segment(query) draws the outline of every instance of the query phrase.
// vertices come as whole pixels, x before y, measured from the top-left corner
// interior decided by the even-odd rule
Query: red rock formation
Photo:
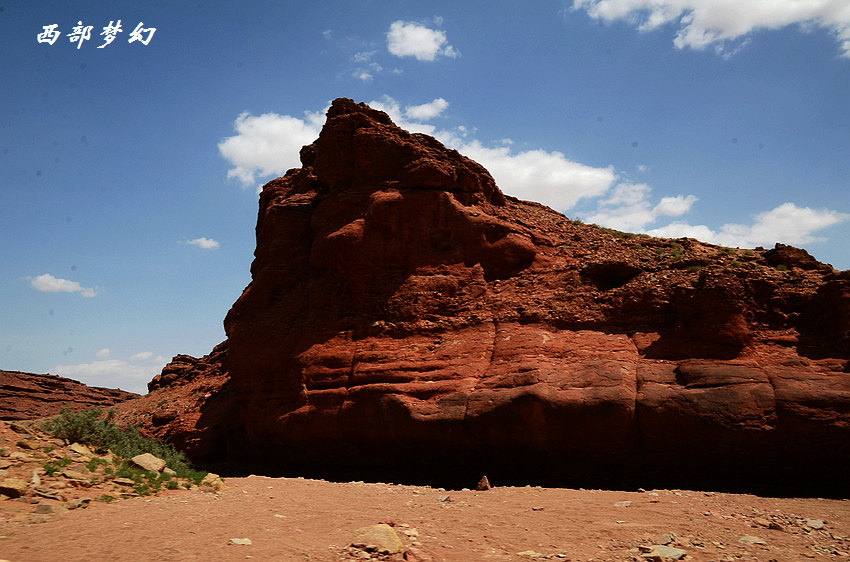
[[[224,319],[229,345],[221,360],[231,383],[214,409],[230,412],[229,424],[217,424],[216,442],[232,454],[251,452],[266,460],[333,468],[357,466],[396,470],[398,475],[462,473],[528,481],[548,477],[564,485],[607,477],[619,483],[658,476],[689,482],[714,476],[766,483],[803,475],[819,484],[836,487],[850,457],[850,277],[814,260],[806,251],[779,245],[772,251],[722,248],[689,239],[670,240],[627,234],[574,222],[544,206],[503,196],[485,169],[426,135],[403,132],[384,113],[342,98],[334,102],[318,140],[301,150],[302,166],[267,184],[261,193],[252,281]]]
[[[77,381],[49,374],[34,374],[12,371],[0,371],[0,420],[24,420],[41,418],[59,414],[63,407],[68,407],[76,411],[93,407],[110,408],[121,402],[137,397],[137,394],[115,389],[91,387]]]

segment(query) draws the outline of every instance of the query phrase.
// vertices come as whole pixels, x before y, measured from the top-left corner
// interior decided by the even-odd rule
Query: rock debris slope
[[[264,185],[260,200],[252,281],[224,319],[228,341],[204,360],[182,357],[153,383],[152,404],[213,372],[221,383],[158,424],[139,414],[151,431],[185,444],[199,456],[255,454],[261,460],[331,470],[378,470],[403,477],[463,475],[471,485],[485,472],[491,480],[546,481],[568,484],[662,481],[745,483],[759,485],[843,487],[850,446],[850,272],[838,272],[793,246],[748,250],[719,247],[688,239],[659,239],[580,224],[544,206],[503,195],[486,169],[426,135],[409,133],[395,126],[386,114],[346,99],[334,100],[319,138],[301,150],[302,167]]]

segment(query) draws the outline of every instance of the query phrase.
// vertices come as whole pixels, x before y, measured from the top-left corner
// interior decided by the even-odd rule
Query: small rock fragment
[[[658,537],[657,542],[661,545],[668,545],[676,541],[679,537],[674,533],[668,533],[662,535]]]
[[[484,474],[477,484],[475,489],[478,491],[486,491],[492,489],[488,479]]]
[[[806,525],[812,529],[817,530],[823,529],[825,525],[825,521],[818,519],[806,519]]]
[[[615,507],[629,507],[632,505],[632,501],[619,501],[615,503]]]
[[[232,538],[229,540],[229,544],[238,545],[251,545],[252,543],[251,539],[247,538]]]
[[[661,562],[665,560],[678,560],[682,559],[687,555],[687,551],[677,548],[664,545],[653,545],[649,552],[641,555],[645,560]]]
[[[756,536],[745,535],[740,538],[739,542],[743,544],[752,544],[765,545],[768,543],[763,539]]]
[[[33,513],[38,514],[49,514],[64,513],[68,511],[66,507],[59,504],[41,503],[36,505]]]
[[[61,474],[67,478],[74,480],[86,481],[89,476],[81,472],[70,469],[64,469]]]
[[[21,439],[16,443],[18,447],[24,449],[33,450],[37,450],[41,449],[44,445],[42,442],[34,439]]]
[[[67,447],[72,451],[82,456],[90,457],[94,456],[94,452],[85,445],[76,442]]]
[[[203,479],[200,486],[209,486],[217,490],[221,489],[224,485],[224,481],[222,479],[218,474],[212,473],[208,473]]]
[[[91,501],[91,498],[83,497],[85,498],[76,498],[72,500],[67,503],[67,509],[73,509],[84,508],[88,507]]]
[[[9,424],[9,428],[17,433],[22,434],[31,434],[29,427],[19,422],[13,422]]]

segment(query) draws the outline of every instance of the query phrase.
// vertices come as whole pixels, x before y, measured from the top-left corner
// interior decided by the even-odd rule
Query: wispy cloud
[[[777,242],[799,245],[804,245],[827,240],[814,234],[819,231],[850,219],[850,214],[844,213],[829,209],[814,209],[807,207],[800,207],[789,201],[769,210],[755,214],[752,224],[725,224],[715,230],[705,225],[693,225],[683,222],[674,222],[665,226],[649,230],[648,234],[665,237],[693,237],[706,242],[738,247],[771,246]]]
[[[623,20],[633,24],[641,31],[651,31],[669,23],[677,24],[679,28],[673,42],[677,48],[701,49],[712,45],[719,54],[731,54],[742,45],[730,46],[730,42],[743,38],[754,31],[763,29],[774,30],[797,24],[803,29],[820,27],[828,30],[839,42],[843,57],[850,58],[850,11],[846,0],[734,0],[573,0],[573,10],[584,10],[593,18],[606,21]]]
[[[448,108],[449,104],[444,98],[436,98],[431,102],[419,105],[405,107],[405,116],[409,119],[426,121],[434,118],[440,115],[444,110]]]
[[[680,216],[690,211],[692,206],[698,199],[692,195],[685,196],[681,195],[662,198],[657,204],[653,205],[650,199],[651,187],[645,184],[619,183],[603,198],[597,202],[597,209],[593,214],[582,216],[583,220],[590,223],[595,223],[620,230],[633,232],[642,231],[661,217],[665,216],[672,217]]]
[[[97,360],[88,363],[66,364],[56,365],[50,372],[79,381],[89,385],[112,388],[120,388],[125,390],[142,394],[147,392],[147,383],[156,375],[160,373],[162,369],[168,362],[167,358],[148,351],[135,354],[128,359],[108,358],[110,349],[104,348],[96,353]]]
[[[219,249],[220,245],[219,242],[213,239],[204,237],[194,239],[184,242],[187,244],[196,246],[202,249],[210,250],[214,250]]]
[[[422,24],[414,22],[407,22],[399,20],[392,23],[387,34],[387,48],[390,53],[399,57],[406,57],[411,56],[421,61],[433,61],[442,56],[452,58],[459,56],[458,51],[448,43],[445,32],[437,29],[432,29]]]
[[[35,289],[44,292],[65,292],[70,293],[79,292],[84,297],[89,298],[97,296],[97,291],[93,288],[86,288],[82,286],[77,282],[55,277],[46,273],[33,278],[27,278]]]

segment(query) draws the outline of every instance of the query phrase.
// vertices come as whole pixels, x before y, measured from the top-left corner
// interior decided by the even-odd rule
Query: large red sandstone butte
[[[807,484],[837,495],[845,489],[850,440],[850,271],[838,272],[790,245],[744,250],[715,246],[684,238],[675,240],[623,233],[573,221],[547,207],[503,195],[486,169],[426,135],[409,133],[395,126],[386,114],[346,99],[334,100],[319,138],[301,151],[302,167],[266,184],[260,197],[252,280],[225,318],[227,341],[203,360],[181,356],[152,383],[147,409],[136,407],[136,417],[154,434],[172,439],[200,459],[253,457],[280,467],[310,467],[326,475],[348,470],[407,478],[464,477],[470,486],[485,472],[492,481],[631,484],[653,481],[798,488]],[[152,407],[193,388],[191,400],[173,400],[164,412]]]

